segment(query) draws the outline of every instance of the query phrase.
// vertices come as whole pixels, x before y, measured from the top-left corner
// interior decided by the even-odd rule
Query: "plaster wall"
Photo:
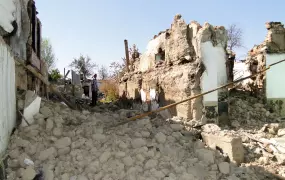
[[[285,80],[284,82],[285,73],[284,68],[285,70],[285,64],[284,62],[277,65],[271,67],[266,73],[266,94],[267,98],[271,99],[274,98],[285,98]],[[279,61],[285,59],[285,55],[284,53],[282,54],[267,54],[266,57],[266,64],[268,65]]]
[[[266,95],[268,103],[273,105],[274,109],[274,111],[280,115],[281,117],[285,117],[285,80],[284,82],[285,73],[284,68],[285,70],[285,64],[284,62],[277,65],[271,67],[266,73]],[[285,59],[285,53],[281,53],[283,54],[267,54],[266,57],[266,64],[269,65]]]
[[[203,74],[201,79],[201,84],[202,92],[205,92],[213,89],[217,87],[218,86],[223,85],[227,83],[226,64],[225,65],[226,60],[226,56],[225,51],[223,47],[219,45],[215,47],[213,46],[212,42],[208,41],[207,42],[201,43],[201,52],[203,64],[204,64],[206,69]],[[205,106],[208,106],[217,105],[218,101],[218,91],[216,91],[211,93],[204,96],[203,98],[203,102]]]
[[[139,66],[139,70],[143,72],[144,72],[151,68],[155,63],[155,54],[157,54],[159,48],[165,49],[165,33],[163,33],[157,37],[149,42],[146,49],[146,52],[142,54]]]
[[[9,137],[16,122],[16,97],[15,92],[16,94],[15,85],[15,64],[14,59],[9,47],[6,44],[2,38],[0,36],[0,85],[1,83],[0,90],[0,144],[0,156],[3,155],[3,154],[6,149],[8,145]]]
[[[14,1],[8,0],[1,0],[0,3],[0,25],[3,29],[5,31],[8,33],[11,33],[13,30],[12,22],[15,21],[16,18],[14,14],[16,11],[16,7]]]

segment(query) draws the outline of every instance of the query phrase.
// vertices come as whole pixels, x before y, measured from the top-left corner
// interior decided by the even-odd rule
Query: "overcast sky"
[[[208,22],[213,25],[222,25],[226,27],[233,23],[237,24],[244,32],[244,45],[247,49],[239,49],[237,53],[239,57],[243,57],[249,49],[263,41],[266,35],[265,22],[270,21],[278,21],[285,22],[284,10],[285,0],[268,1],[262,0],[238,0],[234,1],[218,0],[180,0],[132,0],[103,0],[99,1],[95,0],[37,0],[36,4],[43,27],[43,32],[42,36],[50,39],[57,59],[57,66],[63,73],[63,68],[68,66],[74,57],[78,57],[81,54],[90,56],[95,63],[108,66],[112,61],[120,61],[124,54],[124,39],[129,40],[129,45],[136,44],[143,53],[149,40],[159,32],[170,27],[175,14],[181,14],[184,20],[189,23],[193,20],[197,21],[201,24]]]

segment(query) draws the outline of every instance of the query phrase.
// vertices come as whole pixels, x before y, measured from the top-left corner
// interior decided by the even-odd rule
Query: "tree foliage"
[[[107,102],[114,101],[118,100],[119,96],[119,91],[118,84],[115,80],[111,79],[107,79],[109,80],[103,80],[99,88],[100,92],[103,92],[104,93],[106,98],[105,101]]]
[[[59,70],[58,69],[54,69],[50,71],[49,76],[49,81],[57,82],[58,79],[62,78],[62,75],[61,75]]]
[[[103,65],[99,68],[98,73],[98,75],[100,79],[104,80],[104,79],[108,78],[108,69],[104,66]]]
[[[45,38],[44,37],[41,43],[41,59],[45,61],[47,65],[49,71],[51,71],[55,66],[55,55],[51,44],[49,39]]]
[[[75,71],[81,75],[83,75],[83,78],[86,79],[86,78],[91,76],[94,72],[94,70],[97,66],[96,63],[93,63],[88,55],[85,57],[82,55],[81,54],[79,58],[74,58],[74,59],[70,64],[69,66],[75,70]]]
[[[229,50],[231,50],[232,52],[233,49],[243,47],[243,32],[241,28],[240,28],[235,24],[231,24],[227,30],[228,42],[227,46]]]
[[[129,54],[131,59],[134,60],[139,57],[141,53],[140,53],[138,48],[136,44],[132,44],[134,45],[130,48],[129,49]]]

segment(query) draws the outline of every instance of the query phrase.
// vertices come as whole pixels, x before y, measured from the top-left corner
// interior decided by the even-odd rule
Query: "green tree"
[[[97,66],[96,63],[93,63],[88,55],[85,57],[82,55],[81,54],[79,58],[74,58],[74,59],[70,64],[69,66],[75,70],[75,71],[81,75],[83,75],[83,78],[86,79],[86,78],[91,76],[94,72],[94,70]]]
[[[62,78],[62,75],[61,75],[59,70],[58,69],[54,69],[50,71],[49,76],[49,81],[56,82],[57,82],[58,79]]]
[[[54,54],[52,46],[49,39],[45,38],[44,37],[41,43],[41,59],[43,60],[47,63],[48,71],[50,71],[55,68],[55,54]]]

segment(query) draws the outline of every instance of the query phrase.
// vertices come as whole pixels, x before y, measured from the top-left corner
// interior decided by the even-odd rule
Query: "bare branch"
[[[228,42],[228,46],[227,46],[229,50],[234,50],[232,49],[243,47],[243,32],[241,28],[240,28],[235,24],[231,24],[227,30]]]
[[[99,78],[103,80],[107,78],[108,76],[108,71],[106,67],[102,65],[98,71]]]

